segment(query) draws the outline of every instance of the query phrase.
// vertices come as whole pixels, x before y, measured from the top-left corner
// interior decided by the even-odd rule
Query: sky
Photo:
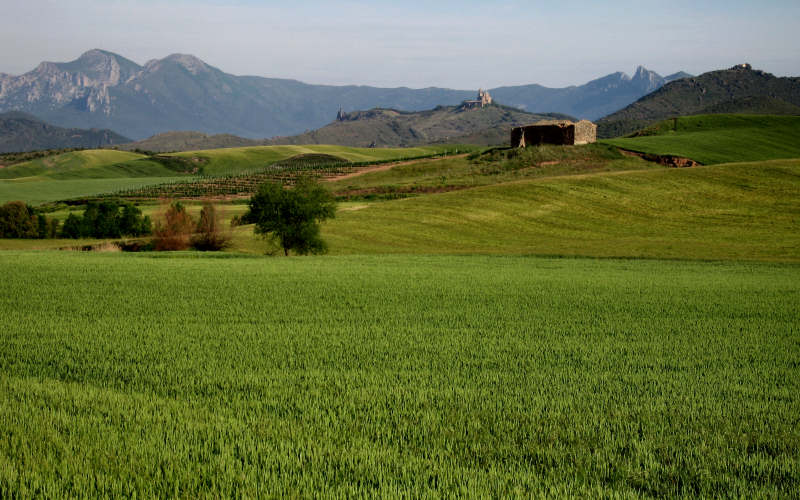
[[[339,1],[173,0],[1,0],[3,16],[0,20],[0,72],[18,75],[31,70],[43,61],[65,62],[94,47],[111,51],[140,64],[175,53],[189,53],[230,74],[296,79],[315,84],[427,87],[432,86],[467,89],[536,83],[552,87],[578,85],[616,71],[632,74],[639,64],[664,75],[683,70],[695,74],[749,62],[756,68],[781,76],[800,76],[800,0],[627,1],[538,1],[534,0],[481,2],[471,0]]]

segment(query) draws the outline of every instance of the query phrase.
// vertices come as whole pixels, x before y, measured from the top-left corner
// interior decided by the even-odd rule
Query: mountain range
[[[329,124],[338,109],[359,110],[374,108],[392,108],[405,111],[421,111],[441,105],[455,105],[475,95],[475,90],[458,90],[432,87],[423,89],[317,85],[307,84],[294,80],[231,75],[209,65],[192,55],[176,54],[140,65],[115,53],[94,49],[67,63],[43,62],[34,70],[19,76],[0,74],[0,111],[17,110],[32,114],[57,126],[112,129],[126,136],[139,139],[172,130],[195,130],[207,134],[234,134],[248,138],[258,138],[294,135]],[[632,78],[622,73],[615,73],[582,85],[558,89],[529,85],[489,89],[496,101],[535,113],[558,112],[582,118],[595,119],[621,108],[673,80],[688,76],[685,72],[663,77],[640,66]]]
[[[64,128],[51,125],[25,113],[17,112],[0,113],[0,153],[18,152],[45,149],[80,148],[101,148],[130,142],[130,140],[110,130]]]

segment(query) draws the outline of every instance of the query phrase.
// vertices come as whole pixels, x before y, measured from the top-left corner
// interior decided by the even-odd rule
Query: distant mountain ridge
[[[681,72],[664,77],[639,65],[632,78],[621,71],[589,82],[584,85],[555,89],[544,87],[540,85],[531,85],[512,87],[503,87],[491,90],[493,97],[504,104],[535,112],[542,111],[558,112],[582,118],[594,120],[614,112],[670,82],[691,76],[687,73]],[[536,109],[532,108],[530,103],[535,103]]]
[[[195,130],[207,134],[234,134],[249,138],[286,136],[325,126],[342,106],[345,110],[383,108],[417,111],[433,108],[438,105],[454,105],[474,96],[475,90],[457,90],[432,87],[423,89],[314,85],[294,80],[230,75],[190,55],[175,54],[140,65],[115,53],[94,49],[67,63],[43,62],[32,71],[19,76],[0,74],[0,111],[15,110],[27,112],[59,126],[90,128],[110,128],[136,140],[172,130]],[[671,80],[640,67],[632,78],[618,72],[580,86],[555,89],[534,85],[498,88],[489,90],[498,102],[538,113],[559,112],[582,118],[596,119],[628,104]]]
[[[120,145],[131,140],[110,130],[65,128],[53,126],[25,113],[17,112],[8,112],[0,114],[0,153],[23,152],[45,149],[84,148],[99,148]]]
[[[696,77],[684,78],[667,84],[626,107],[605,117],[598,122],[598,136],[613,137],[630,133],[662,120],[676,116],[719,113],[779,114],[793,115],[800,114],[800,77],[776,77],[769,73],[754,69],[748,64],[741,64],[728,69],[708,72]]]

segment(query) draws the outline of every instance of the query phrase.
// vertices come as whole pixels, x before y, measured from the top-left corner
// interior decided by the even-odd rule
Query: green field
[[[780,261],[800,261],[800,160],[777,160],[768,162],[719,165],[682,169],[652,168],[642,170],[556,174],[389,201],[354,201],[341,204],[336,218],[323,224],[323,234],[333,254],[502,254]],[[398,175],[405,175],[405,186],[424,188],[439,181],[429,171],[446,172],[455,183],[467,168],[459,159],[445,159],[430,163],[424,162],[372,173],[333,184],[335,189],[361,188],[402,191]],[[232,252],[263,254],[271,247],[253,235],[253,225],[236,228]],[[79,241],[0,240],[0,249],[55,248],[79,245]],[[224,220],[245,213],[246,204],[220,204]],[[142,205],[145,214],[158,219],[161,204]],[[63,210],[49,214],[63,221],[69,212]],[[489,182],[493,176],[475,176],[475,182]],[[190,211],[196,218],[200,204],[189,204]],[[514,172],[497,174],[500,179],[517,176]]]
[[[339,257],[284,259],[29,252],[0,255],[3,290],[0,306],[0,496],[252,497],[257,496],[597,496],[791,497],[800,489],[800,378],[797,307],[800,297],[800,269],[797,265],[496,257]]]
[[[99,177],[104,168],[117,164],[125,163],[147,158],[143,155],[128,152],[109,150],[85,150],[71,152],[40,158],[0,169],[0,179],[7,179],[38,176],[47,177],[71,176],[84,178]]]
[[[431,253],[577,255],[589,256],[798,261],[800,256],[800,160],[779,160],[770,162],[719,165],[686,169],[664,169],[596,173],[523,180],[433,195],[383,202],[354,203],[342,208],[336,218],[322,228],[333,253]]]
[[[674,120],[667,120],[644,130],[640,136],[602,140],[602,142],[638,152],[686,157],[707,165],[720,163],[795,158],[800,158],[800,117],[793,116],[743,115],[697,115],[677,118],[677,132]]]
[[[0,204],[16,200],[21,200],[33,205],[60,200],[95,195],[99,193],[113,192],[122,189],[132,189],[144,186],[171,181],[185,180],[186,177],[131,177],[125,178],[72,179],[66,180],[58,180],[35,178],[0,180]]]

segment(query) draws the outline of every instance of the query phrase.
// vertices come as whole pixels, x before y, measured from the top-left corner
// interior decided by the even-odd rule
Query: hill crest
[[[611,137],[625,135],[661,120],[676,116],[724,112],[722,113],[796,114],[800,103],[800,77],[776,77],[769,73],[752,68],[749,64],[741,64],[728,69],[709,72],[696,77],[684,78],[669,83],[622,109],[605,117],[598,122],[598,136]]]
[[[37,150],[50,149],[79,148],[99,148],[127,143],[131,140],[111,130],[65,128],[54,126],[26,113],[15,111],[0,114],[0,153],[24,152]]]

